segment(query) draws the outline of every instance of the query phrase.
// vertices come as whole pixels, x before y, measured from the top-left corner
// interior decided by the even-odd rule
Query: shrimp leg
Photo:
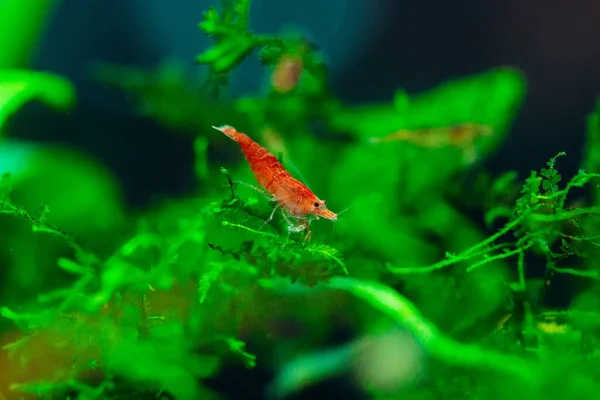
[[[241,184],[245,186],[253,189],[264,195],[269,201],[275,201],[275,200],[274,196],[269,196],[266,191],[255,186],[254,186],[242,181],[236,181],[235,184]]]
[[[277,204],[274,208],[270,215],[268,219],[264,221],[260,228],[257,230],[260,230],[267,224],[271,222],[273,218],[275,213],[280,206],[280,204]]]
[[[308,226],[306,222],[301,224],[296,218],[296,225],[291,221],[285,213],[284,209],[281,207],[282,214],[284,218],[288,225],[288,232],[300,232],[304,230]],[[282,205],[277,204],[271,213],[268,219],[264,221],[260,228],[257,230],[260,230],[267,224],[271,222],[274,217],[274,215],[277,210]]]
[[[296,224],[292,224],[286,217],[286,222],[287,220],[289,224],[288,229],[289,232],[300,232],[306,230],[306,236],[305,234],[304,240],[308,241],[311,239],[310,220],[306,218],[298,217],[300,218],[293,218],[296,222]]]
[[[310,220],[306,218],[300,218],[302,217],[298,218],[294,218],[296,222],[296,224],[292,224],[292,223],[288,221],[290,224],[288,228],[289,233],[290,232],[300,232],[306,230],[306,234],[304,240],[308,241],[311,239]]]
[[[312,237],[312,234],[310,229],[308,226],[307,232],[304,239],[306,241],[310,241]]]
[[[296,224],[292,223],[286,214],[284,209],[282,206],[282,213],[283,217],[288,224],[288,231],[291,232],[299,232],[304,229],[298,229],[298,224]]]
[[[304,219],[303,221],[304,229],[306,230],[306,234],[304,240],[306,241],[310,241],[312,236],[312,233],[310,227],[310,222],[312,222],[308,219]]]

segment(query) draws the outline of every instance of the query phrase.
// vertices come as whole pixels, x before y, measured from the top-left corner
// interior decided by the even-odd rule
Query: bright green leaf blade
[[[43,36],[48,20],[56,6],[60,3],[60,0],[36,0],[32,1],[14,0],[0,0],[0,7],[0,50],[0,69],[5,68],[22,68],[28,66]]]
[[[421,316],[419,311],[408,301],[391,288],[379,283],[346,278],[335,277],[331,279],[328,286],[346,291],[364,300],[399,323],[405,324],[426,346],[429,342],[433,340],[437,329],[425,321]]]
[[[377,282],[335,277],[326,286],[331,288],[343,290],[365,301],[381,312],[387,315],[394,321],[404,326],[411,331],[420,344],[431,354],[439,359],[452,364],[480,368],[488,368],[503,372],[530,382],[534,382],[539,379],[539,368],[537,369],[527,360],[508,354],[503,354],[474,345],[460,343],[446,336],[422,316],[413,304],[390,287]]]
[[[0,133],[7,119],[28,101],[36,100],[40,100],[49,106],[61,110],[67,109],[72,106],[75,100],[75,90],[72,84],[65,79],[48,73],[16,70],[0,70]]]

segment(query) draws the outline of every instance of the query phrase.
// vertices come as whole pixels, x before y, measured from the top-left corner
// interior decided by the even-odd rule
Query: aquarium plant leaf
[[[300,355],[284,364],[279,370],[272,382],[268,386],[266,392],[268,399],[275,400],[287,398],[296,393],[324,380],[341,374],[347,370],[351,364],[356,354],[354,343],[341,346],[312,353]]]
[[[74,234],[81,234],[85,232],[111,229],[122,222],[123,214],[123,202],[119,185],[112,173],[95,159],[86,154],[71,148],[43,146],[10,140],[0,141],[0,171],[11,173],[11,196],[20,204],[19,213],[21,208],[32,213],[44,203],[47,208],[43,222]],[[45,225],[36,220],[35,229],[42,229]],[[101,198],[102,202],[97,201]]]
[[[10,389],[13,391],[17,391],[31,394],[35,394],[38,398],[42,398],[56,392],[64,389],[68,385],[65,383],[39,382],[34,383],[11,384]]]
[[[330,288],[342,290],[350,293],[369,304],[411,331],[419,343],[433,356],[453,365],[478,368],[490,368],[533,383],[538,377],[535,364],[515,356],[503,354],[474,345],[460,343],[442,333],[430,322],[425,319],[410,301],[391,288],[381,283],[350,278],[334,277],[325,285]]]
[[[196,59],[197,63],[210,65],[213,71],[217,73],[228,72],[259,46],[263,46],[263,40],[247,31],[248,23],[250,0],[235,0],[230,6],[225,6],[225,10],[220,14],[214,7],[205,12],[203,21],[199,23],[199,28],[207,34],[215,39],[215,44],[201,54]]]
[[[226,72],[235,66],[252,51],[253,51],[257,42],[247,35],[234,37],[225,40],[207,50],[196,58],[197,63],[202,64],[210,64],[216,72]]]
[[[19,70],[0,70],[0,135],[3,131],[3,127],[7,119],[22,106],[29,101],[34,100],[39,100],[51,107],[61,110],[65,110],[69,108],[74,104],[75,98],[75,90],[72,84],[64,78],[49,73]]]
[[[219,366],[218,360],[212,357],[205,357],[193,354],[190,350],[191,344],[184,335],[183,325],[176,323],[160,325],[152,331],[156,339],[151,341],[143,341],[132,339],[123,340],[114,351],[107,355],[106,360],[108,370],[120,375],[133,382],[149,382],[172,394],[178,399],[190,399],[205,398],[201,395],[204,390],[197,382],[197,378],[202,378],[213,375],[217,370]]]
[[[404,94],[398,96],[404,100],[396,99],[394,104],[369,105],[354,107],[341,107],[339,112],[332,113],[329,121],[332,129],[352,135],[358,140],[352,156],[345,157],[336,167],[331,179],[342,179],[341,171],[350,176],[354,173],[368,175],[361,170],[368,168],[369,181],[364,183],[360,190],[366,193],[366,185],[380,192],[390,184],[381,177],[393,176],[402,186],[400,201],[414,207],[427,207],[421,199],[434,197],[447,186],[447,182],[459,171],[470,165],[475,161],[487,156],[503,142],[508,128],[522,99],[525,87],[523,77],[519,71],[509,68],[496,68],[470,77],[454,80],[427,92],[410,97]],[[467,147],[447,146],[434,147],[416,145],[408,141],[389,142],[372,144],[371,139],[384,137],[400,130],[414,130],[464,126],[475,124],[488,127],[492,133],[477,138]],[[389,188],[386,197],[395,196],[394,190]],[[343,193],[339,184],[334,192]],[[375,162],[378,166],[379,173],[374,169]],[[453,129],[444,129],[449,135]],[[343,189],[353,190],[352,186]]]
[[[217,336],[216,339],[223,340],[229,349],[232,353],[238,355],[242,360],[247,368],[254,368],[256,365],[256,356],[250,353],[245,350],[246,343],[242,341],[232,337],[222,336]]]
[[[472,143],[463,143],[460,148],[469,162],[485,157],[498,148],[503,141],[515,115],[521,104],[525,93],[525,80],[521,72],[513,68],[503,67],[489,70],[472,76],[451,81],[429,91],[409,97],[404,91],[400,91],[392,104],[371,105],[343,108],[332,116],[330,122],[333,129],[351,134],[365,142],[390,135],[400,131],[413,131],[427,129],[446,129],[472,125],[483,127],[488,134],[475,134]],[[435,153],[444,164],[443,169],[439,164],[433,163],[435,169],[454,170],[465,163],[459,160],[451,161],[448,151],[455,151],[452,147],[448,150],[444,148]],[[428,147],[421,153],[432,152]]]
[[[246,124],[247,118],[235,110],[232,104],[225,101],[217,101],[209,96],[203,88],[205,84],[199,79],[192,79],[186,76],[184,66],[174,61],[164,61],[155,68],[148,70],[105,62],[95,62],[90,70],[90,76],[95,80],[106,86],[119,89],[133,98],[136,113],[145,118],[152,118],[168,128],[180,132],[197,134],[210,129],[211,121],[225,121],[242,126]]]
[[[472,122],[490,125],[496,138],[498,132],[507,128],[521,103],[525,92],[525,81],[521,72],[515,68],[504,67],[493,69],[467,77],[453,80],[426,92],[410,96],[400,89],[393,103],[342,108],[331,120],[332,126],[339,130],[364,138],[384,136],[401,129],[413,129],[431,127],[443,127]]]
[[[305,94],[323,97],[327,94],[326,87],[327,79],[325,66],[312,45],[297,32],[289,30],[277,36],[256,34],[249,30],[248,25],[250,0],[235,0],[225,4],[221,13],[214,7],[205,12],[203,21],[199,24],[199,28],[214,39],[215,44],[196,57],[196,63],[210,65],[212,73],[221,76],[229,72],[255,50],[260,50],[259,58],[262,63],[273,67],[272,86],[275,92],[287,92],[296,86],[302,77],[302,90]],[[278,102],[273,102],[272,106],[276,106]]]
[[[26,2],[19,0],[2,0],[0,3],[0,26],[2,26],[2,30],[0,30],[0,69],[9,68],[26,68],[32,60],[36,49],[42,37],[47,23],[47,19],[55,8],[61,1],[59,0],[46,0]]]

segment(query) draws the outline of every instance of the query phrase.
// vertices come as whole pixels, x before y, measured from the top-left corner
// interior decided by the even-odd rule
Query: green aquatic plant
[[[43,35],[49,17],[55,8],[60,4],[60,0],[34,0],[24,3],[19,0],[3,0],[0,4],[0,24],[3,28],[0,34],[0,48],[2,48],[2,52],[0,52],[0,69],[28,68],[31,63],[37,47]]]
[[[70,82],[60,77],[47,73],[38,72],[23,70],[16,70],[0,69],[0,134],[4,134],[4,126],[9,117],[27,102],[34,100],[40,100],[52,107],[62,110],[68,109],[74,104],[75,98],[75,91]]]
[[[215,43],[196,58],[207,72],[203,80],[189,80],[177,65],[167,63],[153,71],[99,63],[92,71],[98,81],[124,90],[137,100],[136,113],[158,121],[172,131],[192,135],[199,186],[185,198],[168,199],[134,215],[121,209],[110,185],[98,185],[93,197],[106,225],[80,226],[82,195],[45,205],[31,204],[54,193],[41,187],[33,201],[22,195],[19,174],[5,174],[0,184],[0,217],[3,228],[0,261],[9,260],[7,271],[46,278],[34,291],[23,291],[24,280],[2,278],[2,291],[11,292],[0,311],[6,331],[0,363],[0,399],[25,397],[99,399],[134,398],[219,398],[229,396],[214,381],[227,365],[244,374],[247,369],[260,368],[279,371],[265,394],[282,398],[336,374],[354,376],[358,388],[374,398],[504,398],[591,397],[598,390],[598,326],[597,213],[599,109],[589,118],[587,152],[582,169],[568,179],[560,167],[561,152],[523,180],[513,171],[497,177],[487,174],[479,181],[481,221],[472,220],[458,204],[466,186],[465,172],[484,169],[483,161],[502,145],[525,93],[524,76],[514,68],[502,67],[451,81],[424,93],[410,95],[400,88],[388,103],[348,106],[335,96],[328,84],[325,66],[316,48],[292,30],[274,36],[249,31],[249,0],[233,0],[207,11],[199,26]],[[338,222],[314,221],[312,242],[306,242],[278,216],[266,225],[273,205],[251,188],[252,176],[238,149],[210,127],[231,123],[279,156],[290,171],[340,210]],[[492,132],[470,142],[474,157],[468,157],[448,139],[443,146],[420,146],[417,141],[373,142],[396,132],[461,132],[453,126],[485,126]],[[246,58],[258,55],[271,79],[263,92],[239,98],[224,94],[229,77]],[[11,92],[0,105],[0,115],[11,114],[33,94],[51,92],[51,104],[65,105],[72,100],[70,86],[58,78]],[[565,310],[549,307],[541,300],[549,285],[571,277],[586,280]],[[353,338],[337,349],[333,339],[342,326]],[[60,174],[51,173],[34,182],[59,182]],[[45,248],[54,249],[39,260],[30,255]],[[586,196],[586,202],[572,205],[577,196]],[[75,217],[65,219],[69,207]]]

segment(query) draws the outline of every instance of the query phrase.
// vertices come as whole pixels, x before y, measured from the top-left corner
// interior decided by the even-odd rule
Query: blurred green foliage
[[[27,68],[32,60],[38,45],[43,35],[45,26],[49,16],[57,5],[60,3],[60,0],[2,0],[0,3],[0,26],[2,26],[0,33],[0,69]]]
[[[3,134],[4,126],[8,118],[16,111],[27,102],[38,99],[51,106],[62,110],[70,108],[73,104],[75,99],[75,91],[71,84],[63,78],[46,73],[23,70],[18,70],[0,69],[0,135]]]
[[[66,79],[48,73],[25,70],[7,70],[0,70],[0,169],[4,175],[6,194],[10,188],[12,199],[24,209],[29,210],[34,217],[84,237],[90,235],[100,240],[101,236],[111,234],[114,229],[122,224],[124,218],[120,190],[114,179],[106,169],[87,155],[69,148],[26,142],[10,137],[10,117],[28,102],[39,101],[59,111],[68,112],[75,103],[75,87]],[[4,270],[3,279],[7,287],[17,287],[21,290],[0,294],[2,301],[12,305],[24,296],[31,296],[39,292],[43,284],[53,273],[54,259],[64,251],[64,246],[52,239],[48,242],[42,241],[35,246],[36,251],[31,251],[32,232],[28,226],[12,219],[1,218],[4,231],[0,235],[0,241],[4,247],[11,250],[2,259],[11,267]],[[14,208],[16,214],[24,216]]]
[[[590,116],[585,167],[571,178],[560,174],[560,153],[522,182],[514,171],[494,178],[485,173],[468,188],[466,173],[485,170],[484,161],[502,145],[525,93],[524,76],[515,68],[501,67],[449,82],[425,93],[410,95],[400,89],[389,103],[346,106],[329,87],[325,66],[313,46],[291,30],[277,37],[248,31],[249,0],[230,0],[206,12],[199,28],[215,40],[196,60],[208,69],[204,80],[189,79],[176,64],[166,63],[153,72],[104,63],[93,66],[93,77],[136,98],[137,113],[194,138],[198,185],[188,197],[168,200],[138,214],[124,210],[115,179],[92,159],[73,150],[20,146],[5,139],[5,171],[0,186],[2,297],[6,337],[0,364],[0,397],[18,398],[26,393],[49,398],[111,399],[174,396],[178,399],[221,398],[209,382],[226,365],[280,371],[265,393],[276,399],[338,374],[352,376],[358,389],[375,398],[593,398],[598,389],[598,281],[597,200],[600,107]],[[314,221],[312,242],[302,241],[302,234],[288,232],[280,215],[264,227],[273,205],[248,186],[254,180],[236,144],[210,127],[232,124],[280,157],[284,165],[340,214],[338,222]],[[5,77],[0,90],[0,114],[5,120],[27,100],[39,97],[60,108],[74,100],[72,86],[59,78],[23,71]],[[464,124],[486,125],[493,133],[470,141],[474,153],[467,157],[461,145],[420,146],[410,140],[376,143],[371,140],[398,132],[452,127]],[[242,61],[256,51],[271,79],[264,92],[239,99],[225,93],[228,77]],[[549,285],[566,276],[584,279],[568,310],[548,309],[542,300]],[[353,339],[339,348],[331,347],[338,328],[351,332]],[[482,221],[472,220],[459,205],[468,203],[478,210]],[[531,272],[536,263],[544,267],[543,279]]]

